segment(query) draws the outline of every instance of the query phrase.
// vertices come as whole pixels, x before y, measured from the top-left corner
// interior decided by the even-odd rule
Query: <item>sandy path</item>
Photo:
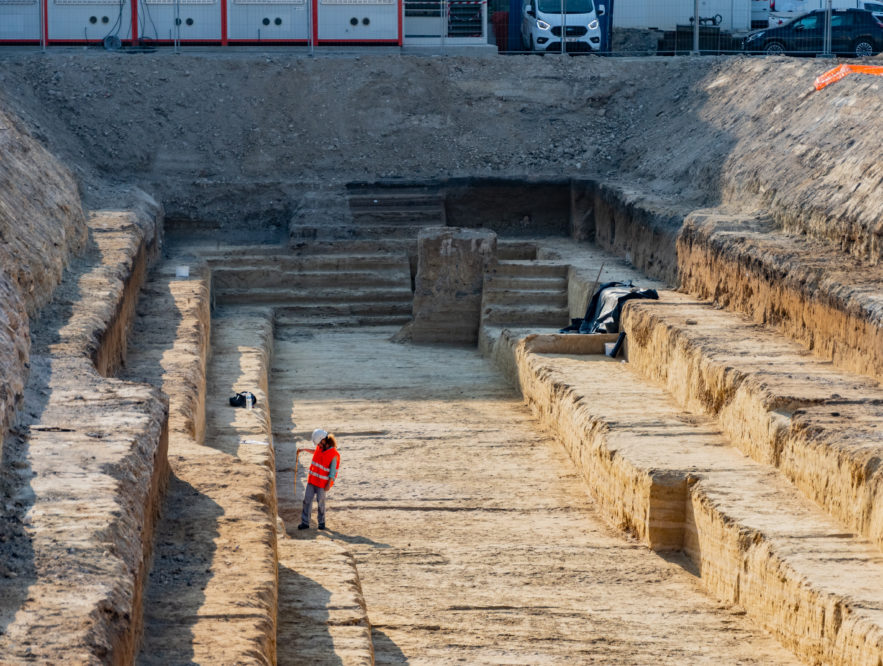
[[[286,327],[278,330],[272,372],[273,417],[278,456],[291,458],[292,443],[281,436],[290,427],[302,439],[318,424],[339,434],[343,461],[340,480],[330,496],[327,536],[312,529],[296,538],[334,538],[347,546],[355,556],[371,624],[377,663],[700,663],[792,663],[792,658],[773,640],[750,627],[741,613],[720,607],[703,595],[689,573],[609,529],[598,516],[562,448],[538,430],[529,412],[491,366],[472,350],[397,345],[386,341],[393,329],[298,331]],[[290,474],[280,475],[280,509],[291,531],[296,523]]]

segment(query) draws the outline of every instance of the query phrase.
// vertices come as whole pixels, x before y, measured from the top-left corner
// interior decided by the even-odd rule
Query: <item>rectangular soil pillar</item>
[[[418,265],[413,306],[413,321],[404,327],[397,338],[417,342],[435,342],[477,344],[480,319],[483,276],[496,259],[497,236],[490,230],[447,227],[429,227],[420,231],[418,238]]]

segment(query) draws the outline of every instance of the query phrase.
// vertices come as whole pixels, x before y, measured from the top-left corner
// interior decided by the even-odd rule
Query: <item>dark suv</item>
[[[751,53],[782,54],[809,54],[822,53],[824,46],[825,10],[817,10],[801,16],[782,26],[751,32],[742,41],[742,50]],[[854,9],[832,11],[831,49],[833,53],[862,57],[874,55],[883,48],[883,23],[869,11]]]

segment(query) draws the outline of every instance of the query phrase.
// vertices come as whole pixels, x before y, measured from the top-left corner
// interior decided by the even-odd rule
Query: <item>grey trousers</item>
[[[326,490],[318,487],[309,482],[306,487],[303,503],[303,507],[301,520],[302,524],[309,524],[314,494],[317,500],[318,518],[319,525],[325,523],[325,510]]]

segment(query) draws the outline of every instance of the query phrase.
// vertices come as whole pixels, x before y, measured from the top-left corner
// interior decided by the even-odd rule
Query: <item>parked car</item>
[[[860,2],[861,8],[871,12],[878,20],[883,21],[883,2]]]
[[[826,4],[825,0],[769,0],[770,7],[767,17],[767,25],[772,28],[781,26],[800,16],[815,10],[824,10]],[[873,13],[879,18],[883,18],[883,2],[879,1],[859,0],[833,0],[833,9],[864,9]]]
[[[780,27],[755,31],[747,35],[742,42],[742,50],[749,53],[784,54],[793,55],[821,53],[824,49],[825,11],[817,10],[799,17]],[[883,47],[883,22],[869,11],[853,9],[846,10],[834,10],[832,14],[831,49],[833,53],[845,55],[868,56],[878,53]]]
[[[522,42],[525,49],[532,51],[557,51],[561,50],[562,26],[562,0],[525,0],[522,12]],[[600,49],[601,43],[600,27],[593,0],[564,0],[565,47],[568,52],[577,51],[596,51]]]

